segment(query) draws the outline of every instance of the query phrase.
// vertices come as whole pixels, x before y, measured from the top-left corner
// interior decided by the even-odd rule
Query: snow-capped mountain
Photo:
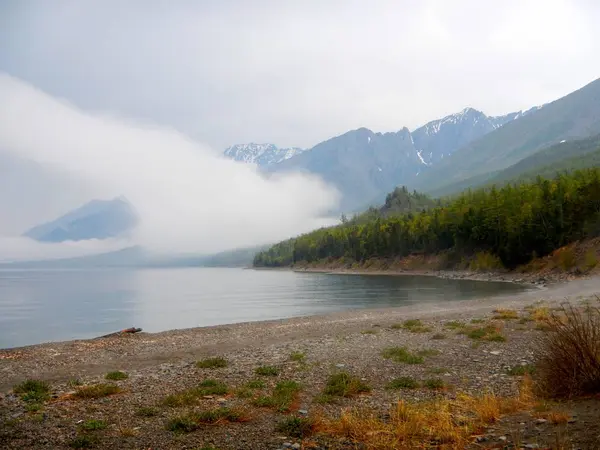
[[[239,144],[231,146],[223,152],[226,157],[237,161],[256,164],[260,166],[266,166],[284,161],[303,152],[305,149],[297,148],[279,148],[275,145],[266,143],[264,144],[248,143],[250,144]]]
[[[484,135],[494,130],[499,122],[479,111],[473,108],[468,107],[457,113],[446,116],[440,119],[429,122],[411,133],[416,150],[422,163],[426,165],[431,165],[450,155],[456,150],[467,143]]]
[[[535,106],[526,110],[522,110],[504,115],[500,116],[490,117],[489,118],[496,128],[504,125],[509,122],[526,116],[541,109],[544,105]]]

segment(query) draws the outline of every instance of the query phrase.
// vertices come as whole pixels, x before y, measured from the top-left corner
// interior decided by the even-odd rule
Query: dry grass
[[[588,307],[583,310],[577,309],[571,305],[563,305],[561,312],[552,312],[546,322],[549,331],[541,336],[538,347],[539,360],[537,373],[540,388],[543,393],[552,397],[567,397],[579,395],[600,393],[600,308],[594,307]]]
[[[495,315],[494,314],[494,319],[501,320],[511,320],[518,319],[518,312],[514,310],[508,309],[497,309],[493,311]]]
[[[316,430],[329,434],[349,438],[369,449],[399,449],[430,448],[465,449],[472,441],[472,435],[483,427],[497,421],[502,415],[530,408],[532,404],[531,383],[527,377],[522,385],[520,396],[513,398],[499,398],[492,394],[475,397],[460,393],[455,400],[443,399],[429,402],[415,403],[400,401],[391,409],[389,419],[382,419],[377,412],[360,409],[347,409],[337,418],[318,417],[315,426]]]
[[[81,398],[92,399],[100,398],[112,395],[120,392],[120,388],[118,386],[110,384],[96,384],[98,385],[83,386],[79,388],[75,391],[74,396]]]

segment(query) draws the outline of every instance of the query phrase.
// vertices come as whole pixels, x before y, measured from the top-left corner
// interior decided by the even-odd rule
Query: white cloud
[[[600,5],[593,0],[508,0],[500,2],[429,0],[318,1],[284,2],[276,0],[234,1],[159,2],[102,0],[79,2],[60,0],[46,4],[21,2],[11,8],[0,6],[0,43],[0,67],[48,92],[66,98],[85,109],[106,110],[170,125],[220,150],[229,144],[253,141],[305,147],[362,125],[378,131],[394,131],[406,126],[412,128],[470,105],[491,114],[501,114],[550,101],[590,82],[600,74]]]
[[[43,165],[57,167],[77,177],[70,180],[72,190],[93,187],[94,192],[103,198],[125,195],[134,205],[142,220],[133,241],[155,251],[205,253],[243,246],[276,241],[332,221],[320,218],[337,202],[337,193],[315,178],[297,174],[265,180],[253,166],[230,161],[172,129],[82,111],[65,102],[51,97],[31,86],[6,75],[0,75],[0,148]],[[35,200],[41,204],[54,195],[49,191]]]

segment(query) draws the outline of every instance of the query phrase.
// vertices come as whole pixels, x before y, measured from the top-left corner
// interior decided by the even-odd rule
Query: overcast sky
[[[322,217],[336,206],[338,193],[311,176],[292,175],[265,180],[254,167],[223,159],[219,153],[231,143],[270,142],[280,146],[308,146],[363,125],[377,131],[394,131],[406,126],[412,128],[470,105],[489,114],[501,114],[548,102],[575,90],[600,76],[600,1],[508,0],[501,2],[428,0],[362,1],[340,0],[167,1],[151,0],[0,0],[0,260],[69,256],[108,250],[135,243],[154,250],[203,253],[277,241],[333,221]],[[94,198],[108,199],[122,194],[129,199],[142,218],[132,242],[87,242],[43,246],[18,236],[29,227],[54,218]]]
[[[176,128],[196,140],[219,150],[235,142],[271,142],[281,146],[311,146],[324,139],[364,125],[378,132],[414,127],[469,105],[490,114],[500,114],[555,100],[600,76],[600,2],[593,0],[509,0],[498,2],[475,0],[450,1],[444,0],[309,0],[295,1],[273,0],[166,1],[150,0],[59,0],[49,1],[5,0],[0,3],[0,70],[31,84],[53,96],[66,99],[82,109],[147,120]]]

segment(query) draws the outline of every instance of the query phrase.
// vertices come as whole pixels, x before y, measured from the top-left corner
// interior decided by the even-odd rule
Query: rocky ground
[[[492,391],[499,396],[517,396],[524,375],[535,363],[536,344],[544,332],[534,311],[548,311],[566,299],[575,304],[595,301],[594,292],[600,292],[600,279],[594,278],[529,291],[517,296],[379,310],[364,310],[324,316],[126,336],[40,345],[0,351],[0,448],[214,449],[367,448],[349,437],[330,433],[324,427],[302,433],[302,424],[339,416],[342,411],[350,407],[385,418],[397,400],[417,402]],[[540,400],[528,409],[509,414],[472,436],[471,448],[563,448],[600,449],[600,399],[588,398],[559,403]],[[350,376],[357,395],[337,396],[335,388],[326,389],[332,375]],[[48,394],[33,395],[31,386],[19,392],[18,385],[28,378],[48,381]]]

